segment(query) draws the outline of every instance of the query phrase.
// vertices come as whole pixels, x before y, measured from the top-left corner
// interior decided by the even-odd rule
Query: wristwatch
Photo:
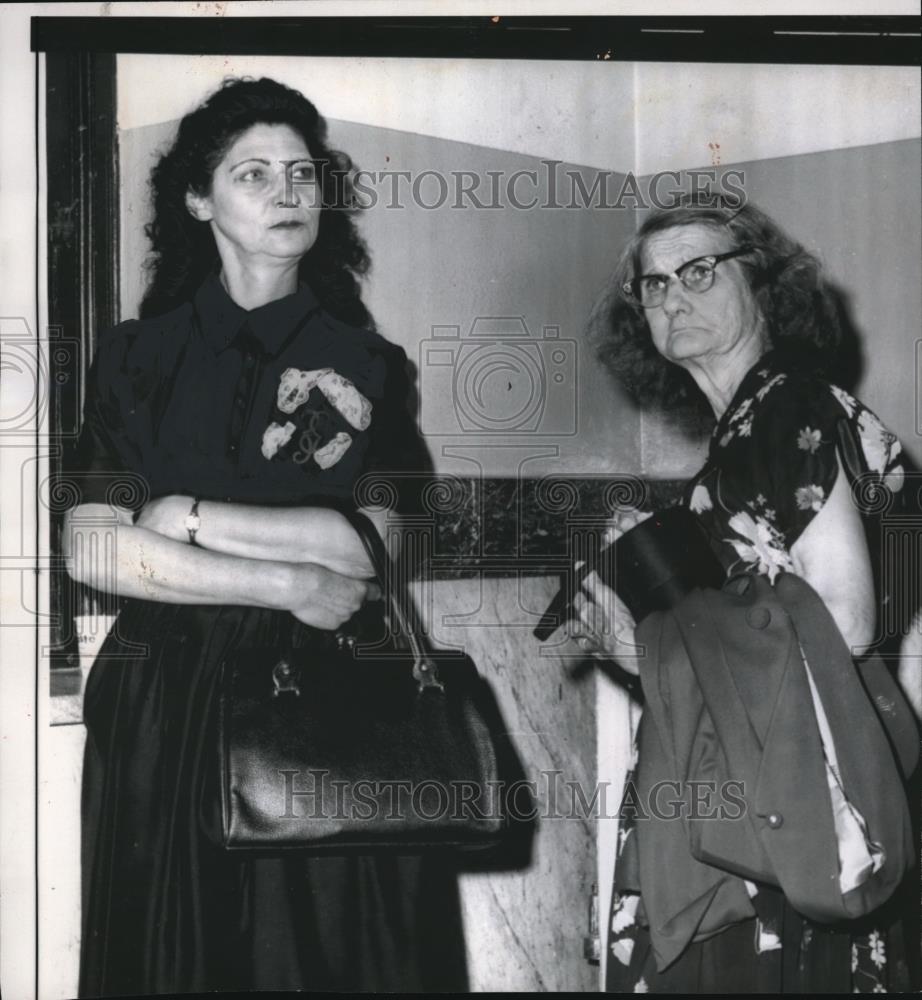
[[[188,533],[190,545],[197,546],[196,535],[201,526],[201,519],[198,513],[200,498],[196,497],[193,501],[189,514],[185,518],[184,525]]]

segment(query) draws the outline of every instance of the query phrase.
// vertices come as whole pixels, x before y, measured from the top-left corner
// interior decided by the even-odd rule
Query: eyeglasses
[[[624,293],[632,298],[645,309],[651,309],[662,305],[665,300],[669,284],[672,277],[678,278],[685,289],[694,293],[702,293],[710,289],[714,281],[716,265],[724,261],[752,252],[756,248],[748,246],[722,254],[701,256],[685,262],[671,274],[647,274],[637,276],[621,285]]]

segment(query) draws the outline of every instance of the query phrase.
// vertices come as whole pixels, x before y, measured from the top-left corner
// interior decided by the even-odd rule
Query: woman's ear
[[[188,211],[197,221],[209,221],[214,217],[211,209],[210,198],[197,194],[190,189],[186,192],[185,199],[185,203]]]

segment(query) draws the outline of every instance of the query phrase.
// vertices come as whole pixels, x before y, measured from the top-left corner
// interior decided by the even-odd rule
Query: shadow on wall
[[[826,281],[823,288],[833,302],[840,331],[840,341],[834,364],[829,373],[830,380],[849,392],[854,392],[864,373],[865,362],[863,348],[863,338],[854,319],[850,294],[836,284]]]

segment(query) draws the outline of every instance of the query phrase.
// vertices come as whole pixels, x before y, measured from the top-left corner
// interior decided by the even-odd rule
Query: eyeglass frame
[[[738,257],[758,249],[758,247],[748,245],[722,254],[711,254],[701,255],[685,262],[672,272],[668,274],[653,272],[636,276],[622,284],[622,291],[643,309],[650,309],[657,308],[662,305],[668,292],[669,279],[677,277],[684,289],[694,294],[702,294],[710,289],[713,285],[716,266],[721,262]],[[652,277],[658,277],[667,279],[667,283],[663,290],[663,300],[653,305],[644,305],[638,292],[640,280]],[[681,273],[692,265],[703,261],[710,261],[711,280],[706,288],[698,289],[691,288],[686,285]]]

